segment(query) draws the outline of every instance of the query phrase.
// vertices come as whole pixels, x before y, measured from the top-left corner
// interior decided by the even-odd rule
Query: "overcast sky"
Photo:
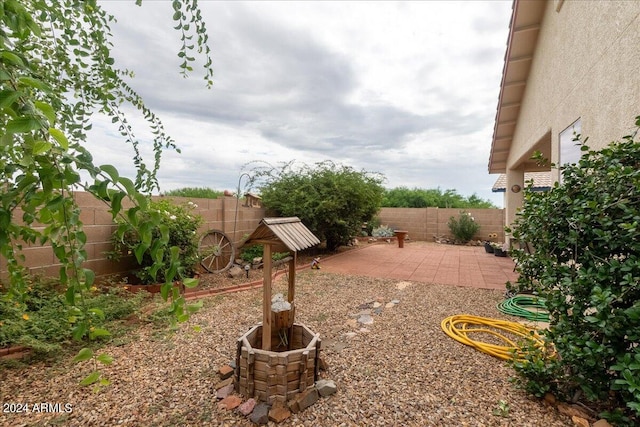
[[[199,1],[209,33],[214,72],[214,87],[207,90],[199,68],[186,80],[179,75],[177,52],[181,38],[173,28],[171,2],[144,0],[141,8],[131,0],[100,2],[119,21],[113,25],[115,65],[135,71],[136,77],[129,82],[159,116],[183,153],[165,151],[159,178],[162,191],[189,186],[235,190],[244,164],[252,161],[313,163],[328,159],[357,169],[383,173],[386,187],[455,189],[465,197],[474,193],[502,207],[502,194],[490,192],[497,175],[488,175],[487,167],[512,6],[512,1],[337,2],[243,2]],[[132,152],[108,121],[96,119],[89,146],[98,164],[114,163],[123,174],[133,175]],[[136,134],[147,147],[152,143],[148,132],[138,125]]]

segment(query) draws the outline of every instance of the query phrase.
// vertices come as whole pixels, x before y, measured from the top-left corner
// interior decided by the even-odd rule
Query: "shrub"
[[[448,226],[456,241],[462,243],[470,241],[480,228],[480,224],[479,226],[469,212],[461,211],[458,218],[451,216],[448,222]]]
[[[382,225],[372,230],[372,236],[375,237],[393,237],[395,234],[393,229],[386,225]]]
[[[250,263],[256,258],[261,258],[263,255],[263,245],[256,244],[243,248],[240,254],[240,258],[245,262]],[[276,252],[272,254],[272,260],[279,260],[289,256],[289,252]]]
[[[80,309],[65,305],[65,296],[57,288],[57,283],[38,277],[27,277],[28,286],[22,303],[16,300],[7,293],[0,293],[0,347],[12,345],[24,345],[39,353],[51,353],[60,350],[61,345],[71,341],[77,323],[83,315]],[[88,306],[92,307],[89,311],[97,314],[88,319],[90,327],[101,327],[110,321],[124,318],[136,311],[141,305],[144,293],[134,295],[118,288],[106,288],[105,293],[94,287],[83,293],[83,298]]]
[[[353,237],[360,235],[363,223],[371,220],[379,210],[384,190],[382,186],[383,177],[375,173],[355,170],[351,167],[338,165],[327,161],[310,166],[306,165],[296,169],[291,162],[279,170],[274,168],[266,172],[254,171],[256,176],[261,176],[265,182],[260,188],[264,205],[281,216],[297,216],[321,241],[325,240],[328,251],[334,251],[341,245],[347,244]]]
[[[166,196],[185,197],[197,198],[216,199],[222,196],[224,192],[215,190],[210,188],[202,187],[184,187],[186,188],[181,188],[167,191],[162,194]]]
[[[582,395],[606,410],[601,415],[619,424],[639,424],[640,413],[640,241],[637,237],[640,227],[640,145],[633,134],[598,151],[593,151],[582,142],[583,155],[577,164],[561,166],[562,185],[557,184],[546,193],[530,191],[531,183],[525,193],[524,205],[512,227],[513,237],[535,247],[533,255],[517,248],[512,252],[520,274],[517,283],[507,285],[513,291],[530,289],[545,298],[550,315],[550,327],[544,334],[556,349],[557,359],[536,365],[514,366],[528,389],[541,389],[549,380],[544,372],[561,372],[553,383],[560,395],[569,396]],[[640,116],[635,125],[640,126]]]
[[[143,215],[148,216],[155,215],[160,218],[160,225],[153,228],[151,241],[142,255],[140,261],[140,269],[135,272],[136,276],[140,279],[143,284],[151,284],[165,281],[164,271],[170,268],[170,260],[166,258],[154,259],[153,254],[154,245],[164,244],[169,247],[178,247],[178,256],[180,263],[177,273],[180,278],[192,277],[195,272],[195,268],[199,261],[197,231],[202,222],[202,218],[198,215],[194,215],[190,212],[197,206],[190,202],[183,205],[175,205],[169,200],[150,201],[149,208]],[[118,239],[118,233],[114,233],[113,242],[115,250],[110,254],[112,258],[117,259],[124,255],[131,255],[141,243],[138,231],[127,223],[121,223],[120,227],[126,227],[123,239]],[[168,239],[165,243],[162,239],[163,231],[167,233]]]

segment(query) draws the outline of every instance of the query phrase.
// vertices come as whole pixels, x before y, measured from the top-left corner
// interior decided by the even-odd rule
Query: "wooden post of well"
[[[263,246],[263,307],[262,342],[262,349],[264,350],[271,351],[271,288],[272,266],[272,262],[271,245],[266,243]]]
[[[296,264],[297,252],[293,250],[293,255],[291,260],[289,262],[289,268],[288,291],[288,302],[293,303],[295,296],[295,282]]]

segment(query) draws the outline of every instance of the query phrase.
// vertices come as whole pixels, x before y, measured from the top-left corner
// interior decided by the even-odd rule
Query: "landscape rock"
[[[220,400],[225,398],[231,394],[233,392],[234,386],[233,384],[229,384],[221,388],[216,391],[216,398]]]
[[[218,408],[223,409],[230,410],[234,409],[239,406],[242,402],[241,398],[239,396],[233,395],[229,395],[223,399],[219,402],[218,403]]]
[[[337,392],[337,387],[334,381],[326,379],[320,379],[315,384],[316,388],[320,396],[325,397],[333,394]]]
[[[574,426],[579,427],[590,427],[590,424],[588,420],[581,417],[576,416],[572,416],[572,420],[574,424]]]
[[[600,419],[594,423],[592,427],[612,427],[612,426],[608,421],[604,419]]]
[[[296,395],[289,403],[289,407],[292,413],[296,413],[300,412],[312,405],[316,402],[319,398],[318,390],[314,387],[308,389],[303,392]]]
[[[236,265],[233,265],[227,272],[227,276],[231,278],[239,278],[244,276],[245,274],[244,270],[240,267]]]
[[[268,416],[269,420],[276,423],[280,423],[285,420],[291,416],[291,411],[281,405],[279,405],[274,407],[269,411]]]
[[[233,376],[220,381],[214,385],[214,389],[217,390],[218,390],[230,384],[233,384],[234,379]]]
[[[263,402],[262,402],[255,406],[249,418],[254,424],[263,425],[267,424],[269,421],[269,412],[270,406]]]
[[[234,372],[234,370],[231,366],[227,365],[226,365],[219,367],[218,374],[221,380],[223,380],[228,378],[232,376]]]
[[[238,408],[238,412],[245,416],[247,416],[252,413],[257,403],[255,399],[254,398],[250,398],[245,402],[241,404]]]
[[[372,324],[375,322],[374,321],[373,317],[369,314],[364,314],[360,316],[359,316],[357,320],[360,323],[366,325]]]

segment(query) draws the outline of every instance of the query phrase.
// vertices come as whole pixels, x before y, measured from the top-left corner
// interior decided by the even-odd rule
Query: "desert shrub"
[[[451,216],[447,224],[456,241],[461,243],[465,243],[471,240],[481,227],[476,222],[469,212],[461,211],[458,217]]]
[[[640,142],[635,141],[635,135],[624,137],[621,142],[614,142],[597,152],[578,140],[584,153],[578,163],[561,166],[562,184],[556,184],[549,192],[535,192],[529,187],[525,193],[524,205],[510,230],[516,240],[527,242],[535,248],[534,254],[517,249],[512,254],[516,261],[520,279],[514,284],[508,284],[509,288],[516,291],[529,289],[545,298],[550,315],[550,327],[545,333],[547,340],[552,343],[557,353],[556,358],[545,363],[515,365],[526,389],[542,389],[549,384],[553,384],[553,391],[562,396],[582,396],[604,411],[600,414],[618,424],[638,425],[640,421],[640,242],[637,236],[640,229]],[[552,383],[545,372],[557,372]],[[640,116],[635,125],[640,126]]]
[[[393,229],[386,225],[382,225],[378,227],[373,229],[371,235],[374,237],[393,237],[395,234]]]
[[[199,262],[197,229],[202,223],[202,218],[198,215],[193,215],[192,210],[197,206],[190,202],[182,205],[173,204],[170,200],[151,201],[149,208],[143,215],[159,217],[159,226],[153,226],[151,233],[151,241],[141,245],[140,233],[127,222],[121,222],[119,227],[126,229],[123,234],[121,229],[113,235],[114,251],[109,255],[116,260],[124,255],[135,255],[140,267],[135,273],[142,283],[151,284],[165,281],[165,272],[171,269],[171,260],[166,257],[155,257],[155,246],[163,245],[177,249],[180,265],[177,269],[178,278],[186,278],[194,276],[196,266]],[[144,224],[144,220],[140,223]]]

